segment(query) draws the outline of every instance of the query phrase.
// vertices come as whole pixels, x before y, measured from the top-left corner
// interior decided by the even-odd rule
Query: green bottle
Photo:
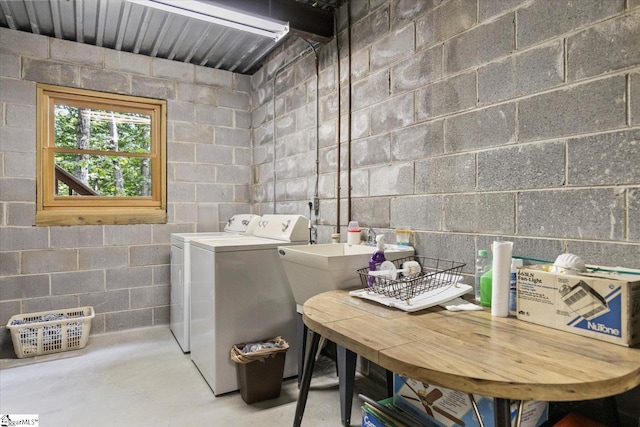
[[[490,269],[482,275],[480,283],[481,289],[481,306],[491,307],[492,293],[492,269]]]

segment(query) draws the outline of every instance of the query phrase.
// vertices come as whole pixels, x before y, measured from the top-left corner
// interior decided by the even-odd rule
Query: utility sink
[[[356,270],[366,267],[376,247],[361,245],[352,245],[347,243],[333,244],[327,244],[288,246],[278,246],[278,252],[300,313],[301,307],[307,299],[317,294],[331,290],[342,289],[351,289],[361,287],[360,279]],[[385,258],[390,261],[413,255],[414,251],[413,247],[393,245],[385,245]]]

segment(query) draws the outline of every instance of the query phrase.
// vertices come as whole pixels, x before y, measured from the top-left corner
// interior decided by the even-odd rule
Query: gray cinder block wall
[[[251,182],[251,142],[250,77],[229,72],[122,52],[0,28],[0,325],[4,326],[13,314],[92,305],[96,311],[91,333],[107,332],[124,329],[169,323],[170,233],[175,232],[218,231],[232,214],[250,212],[249,190]],[[167,100],[167,162],[168,224],[114,226],[35,227],[36,82],[163,99]],[[13,353],[9,331],[3,327],[0,340],[4,355]]]
[[[335,40],[319,49],[319,140],[318,144],[320,212],[312,218],[318,228],[320,242],[330,242],[330,233],[345,232],[350,218],[393,239],[393,228],[406,225],[414,230],[414,244],[420,254],[466,261],[466,273],[473,272],[475,254],[496,239],[514,240],[514,254],[549,260],[566,251],[584,256],[588,263],[640,268],[640,10],[640,2],[619,0],[542,1],[370,1],[351,1],[348,32],[346,6],[339,15],[339,50]],[[315,110],[315,75],[312,52],[280,70],[276,80],[276,168],[276,211],[307,213],[307,203],[315,193],[315,136],[306,115]],[[304,51],[306,44],[299,40],[282,47],[252,79],[255,184],[251,195],[256,211],[273,212],[273,79],[278,69]],[[338,176],[340,180],[340,231],[337,227]],[[338,165],[338,135],[340,139],[340,161]],[[346,159],[350,144],[351,163]]]
[[[339,65],[336,40],[319,49],[319,215],[313,217],[322,243],[330,242],[330,234],[340,230],[344,242],[347,224],[351,218],[392,238],[394,227],[411,226],[418,254],[464,261],[466,273],[473,273],[476,250],[487,249],[495,239],[513,240],[515,254],[550,261],[563,252],[577,253],[592,264],[640,268],[640,0],[537,0],[365,1],[350,1],[351,29],[347,30],[347,10],[343,6],[339,19]],[[314,143],[296,119],[315,102],[314,75],[308,73],[310,53],[287,68],[277,76],[276,131],[277,211],[304,211],[316,188],[309,172],[316,157]],[[270,173],[257,174],[252,196],[257,208],[270,213],[273,208],[272,186],[273,150],[273,112],[270,94],[275,71],[307,46],[294,42],[275,54],[270,63],[253,76],[254,169]],[[637,421],[640,388],[619,397],[620,412]],[[306,104],[287,102],[293,95],[306,92]],[[337,216],[338,193],[340,197],[340,229]],[[292,137],[301,143],[292,152]],[[347,187],[347,174],[351,174],[351,189]],[[350,143],[351,163],[346,162]]]
[[[550,260],[564,251],[580,254],[591,263],[640,268],[640,0],[513,0],[505,1],[483,0],[351,0],[348,33],[346,8],[339,13],[339,53],[335,40],[318,49],[319,79],[316,92],[314,58],[309,54],[297,57],[308,46],[300,40],[287,43],[255,74],[249,77],[0,29],[0,325],[13,313],[91,304],[98,310],[94,333],[168,322],[169,233],[216,230],[231,213],[308,213],[307,202],[315,194],[317,149],[320,210],[316,218],[320,242],[327,242],[336,230],[339,194],[341,232],[350,218],[387,234],[399,225],[412,227],[418,254],[463,260],[472,272],[475,252],[499,237],[515,241],[515,254]],[[169,224],[162,225],[86,227],[32,227],[35,206],[35,88],[36,81],[168,99],[169,103]],[[315,105],[318,94],[318,144],[316,148]],[[6,330],[2,330],[2,348],[8,344]],[[276,71],[275,121],[273,97]],[[352,162],[346,163],[349,143]]]

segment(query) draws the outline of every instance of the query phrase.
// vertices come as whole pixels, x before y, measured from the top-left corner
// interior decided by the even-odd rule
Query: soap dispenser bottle
[[[377,271],[382,263],[387,260],[384,254],[384,245],[385,247],[384,239],[384,235],[377,235],[376,240],[377,249],[373,254],[369,262],[369,271]],[[369,287],[373,286],[375,282],[375,277],[369,275],[368,279],[368,283]]]

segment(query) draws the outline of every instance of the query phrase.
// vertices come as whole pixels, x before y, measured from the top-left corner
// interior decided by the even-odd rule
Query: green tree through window
[[[150,197],[151,183],[149,159],[144,157],[129,157],[128,153],[149,154],[151,145],[150,116],[142,114],[90,109],[57,104],[54,108],[55,122],[55,135],[56,147],[85,150],[95,150],[104,151],[105,155],[74,154],[55,152],[55,164],[74,176],[98,195],[104,196]],[[57,196],[70,194],[68,184],[59,183],[56,192]]]
[[[45,85],[38,85],[38,167],[38,209],[36,218],[38,224],[117,223],[166,222],[166,161],[165,157],[166,135],[166,101],[156,100]]]

